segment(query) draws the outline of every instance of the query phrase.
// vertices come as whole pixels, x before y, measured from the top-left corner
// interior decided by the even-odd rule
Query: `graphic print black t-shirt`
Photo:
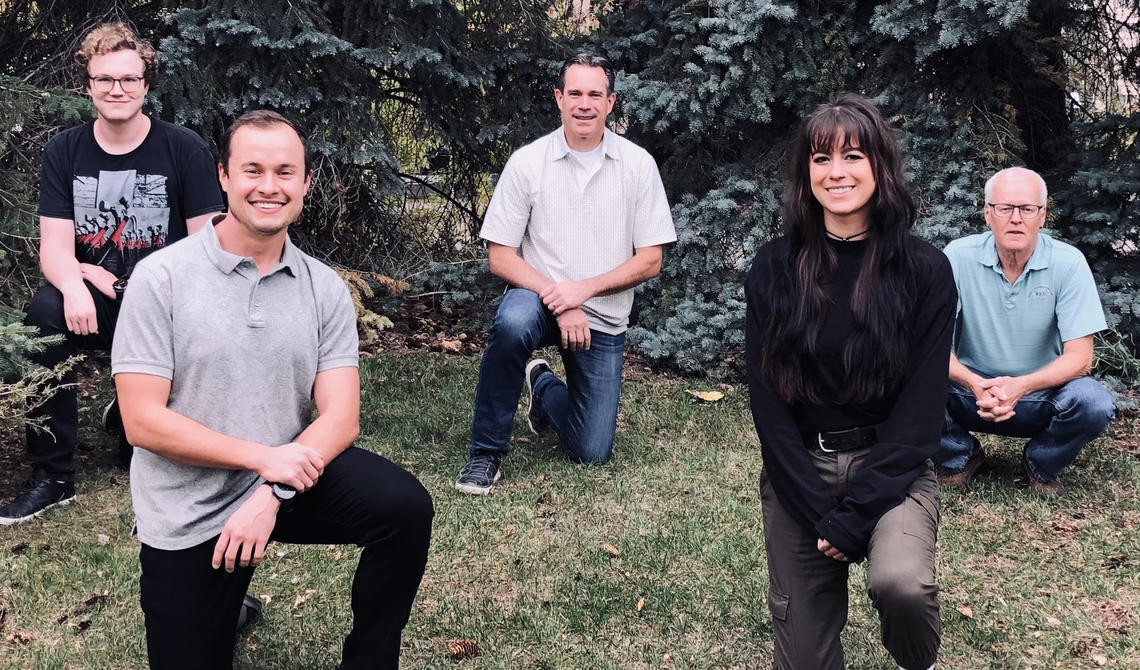
[[[48,143],[43,156],[39,208],[40,216],[73,220],[75,225],[75,255],[80,262],[99,265],[120,277],[129,275],[136,263],[150,253],[186,236],[186,219],[222,209],[222,199],[216,176],[216,164],[205,142],[192,131],[152,118],[150,132],[140,146],[126,154],[114,155],[104,152],[95,140],[92,123],[62,131]]]

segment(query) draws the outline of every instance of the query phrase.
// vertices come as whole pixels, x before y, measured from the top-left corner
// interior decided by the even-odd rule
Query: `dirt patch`
[[[1129,633],[1137,623],[1137,599],[1135,595],[1128,594],[1116,600],[1099,600],[1083,599],[1081,603],[1082,607],[1099,627],[1107,631],[1123,634]]]

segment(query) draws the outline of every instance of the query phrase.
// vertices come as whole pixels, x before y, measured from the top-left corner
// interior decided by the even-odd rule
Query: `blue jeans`
[[[608,461],[612,454],[621,385],[621,374],[626,334],[611,335],[591,329],[590,349],[574,351],[559,348],[568,378],[565,383],[551,373],[541,374],[534,387],[534,401],[540,409],[541,419],[553,427],[563,447],[571,457],[581,462],[599,464]],[[468,454],[489,453],[507,455],[514,417],[522,390],[526,364],[533,351],[542,347],[560,344],[560,330],[554,317],[534,291],[512,288],[507,291],[497,311],[480,367]]]
[[[945,471],[959,471],[964,468],[971,452],[973,441],[969,431],[988,433],[1012,437],[1030,438],[1025,450],[1026,462],[1034,477],[1043,482],[1052,482],[1076,459],[1083,446],[1103,433],[1114,416],[1115,405],[1112,393],[1091,377],[1085,375],[1056,388],[1032,392],[1023,396],[1014,408],[1015,416],[1003,422],[987,421],[978,416],[976,399],[969,389],[950,382],[945,419],[937,461]]]

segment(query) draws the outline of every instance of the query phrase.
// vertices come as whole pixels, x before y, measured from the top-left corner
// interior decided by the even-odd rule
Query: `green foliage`
[[[803,114],[840,91],[851,90],[871,97],[898,130],[907,155],[906,173],[921,207],[916,232],[938,246],[982,228],[982,185],[997,168],[1023,164],[1040,171],[1055,190],[1051,226],[1087,252],[1113,324],[1134,333],[1138,288],[1136,192],[1140,192],[1136,128],[1125,118],[1097,116],[1089,123],[1075,125],[1070,93],[1084,84],[1077,79],[1064,88],[1067,56],[1104,27],[1104,6],[1070,2],[897,0],[893,2],[770,2],[766,0],[711,0],[697,4],[650,0],[613,7],[597,31],[605,52],[619,65],[619,108],[630,138],[646,147],[658,159],[672,203],[679,241],[667,256],[661,277],[642,288],[638,326],[630,330],[632,341],[652,358],[689,372],[726,373],[741,367],[743,309],[741,285],[756,247],[779,231],[779,203],[789,140]],[[1138,29],[1135,16],[1118,29],[1135,37]]]
[[[78,123],[92,115],[90,102],[63,89],[43,89],[14,77],[0,73],[0,303],[17,304],[27,297],[30,287],[38,283],[34,241],[37,232],[36,205],[38,194],[39,157],[48,139],[62,128]]]
[[[64,374],[74,367],[81,357],[74,357],[50,369],[31,361],[29,356],[42,351],[46,345],[62,340],[62,336],[40,337],[35,327],[26,326],[20,321],[22,314],[12,309],[0,305],[0,430],[6,432],[23,426],[27,411],[39,405],[59,386]]]
[[[1110,325],[1130,335],[1134,341],[1140,338],[1140,196],[1140,111],[1128,117],[1113,115],[1092,123],[1075,124],[1076,135],[1084,150],[1073,157],[1073,173],[1064,189],[1055,194],[1065,236],[1081,247],[1098,278],[1098,285]]]
[[[1135,380],[1140,379],[1140,358],[1136,344],[1130,336],[1111,328],[1095,336],[1095,355],[1092,373],[1099,379],[1103,380],[1117,397],[1117,406],[1122,409],[1135,410],[1140,409],[1140,395],[1134,393],[1130,386],[1135,386]]]
[[[510,148],[537,134],[549,89],[546,71],[555,45],[544,35],[545,5],[488,0],[457,4],[445,0],[405,1],[230,0],[219,2],[169,0],[161,48],[166,63],[158,97],[159,107],[175,121],[195,128],[216,143],[236,114],[255,108],[272,108],[298,120],[309,133],[317,172],[297,234],[307,250],[345,265],[370,270],[400,264],[400,257],[426,248],[439,252],[472,244],[481,216],[485,173],[504,162]],[[404,182],[428,183],[449,206],[430,210],[439,219],[432,240],[401,225],[408,214]],[[448,165],[437,168],[429,181],[423,177],[429,156],[446,155]]]

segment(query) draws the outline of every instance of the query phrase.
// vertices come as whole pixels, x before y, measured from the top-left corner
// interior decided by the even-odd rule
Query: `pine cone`
[[[474,657],[479,655],[478,643],[474,640],[468,639],[451,640],[448,644],[448,656],[453,660],[461,660]]]

